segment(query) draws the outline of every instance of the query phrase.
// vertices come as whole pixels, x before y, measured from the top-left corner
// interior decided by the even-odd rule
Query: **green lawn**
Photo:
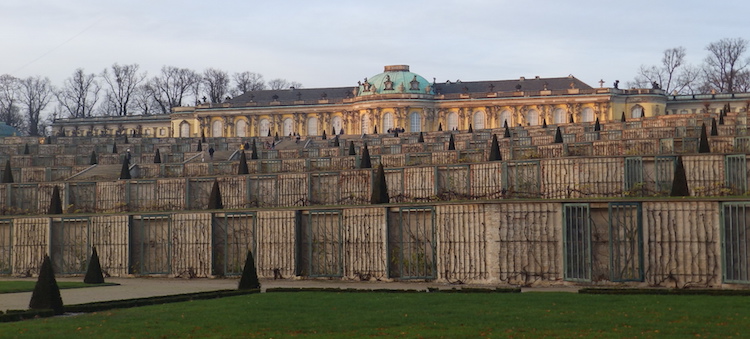
[[[750,299],[746,297],[629,295],[624,296],[559,293],[490,294],[474,293],[378,293],[278,292],[108,311],[71,317],[46,318],[0,325],[0,336],[57,337],[79,338],[84,337],[238,337],[261,338],[306,337],[344,338],[363,337],[445,338],[502,337],[671,337],[676,338],[699,337],[746,337],[750,322]]]
[[[0,294],[6,293],[29,292],[33,291],[36,283],[36,281],[0,281]],[[59,289],[79,288],[101,286],[118,285],[113,283],[97,284],[86,284],[82,282],[65,282],[57,281]]]

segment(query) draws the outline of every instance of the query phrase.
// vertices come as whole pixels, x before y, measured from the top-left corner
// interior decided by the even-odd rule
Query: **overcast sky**
[[[125,1],[3,0],[0,6],[0,31],[3,52],[0,56],[0,73],[23,77],[35,75],[48,76],[57,87],[78,68],[97,74],[114,63],[137,64],[150,76],[157,75],[164,64],[201,71],[210,67],[232,72],[250,71],[262,74],[266,80],[281,78],[302,83],[306,88],[351,86],[361,79],[382,72],[384,65],[409,64],[412,70],[428,79],[472,81],[510,79],[526,76],[558,77],[572,74],[593,87],[603,78],[609,87],[616,78],[623,82],[632,80],[641,64],[657,64],[664,49],[685,46],[689,63],[699,64],[705,56],[705,45],[723,38],[750,38],[750,1],[544,1],[467,0],[459,1],[364,0],[360,1],[215,1],[131,0]]]

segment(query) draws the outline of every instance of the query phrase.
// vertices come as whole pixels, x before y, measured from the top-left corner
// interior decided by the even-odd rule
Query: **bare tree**
[[[629,86],[642,88],[647,87],[659,87],[669,93],[676,89],[675,87],[685,87],[683,86],[677,86],[679,75],[679,69],[683,66],[686,53],[684,47],[677,47],[664,50],[660,65],[650,65],[652,66],[641,65],[638,74],[634,80]],[[684,80],[690,77],[683,77]]]
[[[243,94],[249,91],[261,90],[265,89],[265,82],[261,74],[245,71],[246,72],[234,73],[233,78],[235,83],[235,87],[236,95]]]
[[[170,66],[164,66],[161,70],[161,74],[155,77],[149,81],[148,88],[159,107],[162,114],[169,114],[172,108],[182,106],[183,99],[190,94],[191,88],[197,83],[201,82],[201,76],[194,71],[186,68],[181,68]]]
[[[212,103],[221,103],[229,91],[229,76],[226,71],[210,68],[204,71],[203,78],[203,83],[209,99]]]
[[[63,113],[72,118],[77,118],[90,117],[99,98],[100,87],[95,79],[96,75],[92,73],[88,75],[84,73],[83,69],[79,68],[73,74],[70,78],[66,79],[62,88],[54,93],[61,109],[59,110],[61,114]]]
[[[22,79],[20,82],[20,94],[21,104],[28,123],[28,133],[32,136],[39,136],[41,131],[45,131],[45,126],[42,126],[40,116],[42,111],[47,107],[53,96],[53,89],[49,79],[38,76]]]
[[[102,77],[106,84],[106,97],[110,102],[109,107],[115,110],[116,115],[124,116],[128,114],[132,104],[131,100],[134,93],[139,84],[145,80],[146,73],[138,73],[139,68],[139,64],[125,65],[120,65],[116,63],[111,66],[111,72],[106,68],[102,73]]]
[[[20,80],[8,74],[0,75],[0,120],[13,127],[19,130],[25,130],[25,122],[20,111]]]
[[[133,97],[133,107],[138,110],[141,114],[146,115],[161,113],[162,111],[161,103],[157,100],[158,94],[150,82],[145,84],[138,86],[134,92]]]
[[[742,38],[731,39],[726,38],[716,42],[714,42],[705,47],[709,54],[704,61],[703,67],[704,79],[707,85],[720,92],[727,93],[735,92],[741,88],[743,83],[747,83],[750,76],[748,69],[750,62],[750,58],[744,58],[743,54],[747,51],[748,41]]]
[[[692,65],[685,65],[681,70],[674,87],[672,93],[685,94],[695,94],[704,92],[706,91],[702,91],[701,71],[700,67]]]

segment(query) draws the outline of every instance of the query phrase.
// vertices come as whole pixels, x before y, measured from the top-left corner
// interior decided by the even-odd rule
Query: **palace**
[[[628,120],[671,114],[715,113],[727,104],[738,112],[747,111],[750,95],[714,95],[672,96],[657,88],[647,89],[604,88],[602,80],[599,88],[592,87],[572,76],[552,78],[522,78],[511,80],[431,82],[411,71],[408,65],[386,65],[383,72],[359,81],[356,86],[344,87],[250,91],[221,103],[202,103],[192,107],[176,107],[170,115],[144,115],[66,119],[57,119],[53,124],[53,134],[63,136],[137,135],[148,137],[240,137],[301,135],[312,136],[339,134],[360,135],[386,132],[392,129],[402,129],[406,132],[427,132],[444,130],[491,129],[505,126],[532,126],[545,124],[592,123],[597,119],[603,122],[618,120],[624,115]]]

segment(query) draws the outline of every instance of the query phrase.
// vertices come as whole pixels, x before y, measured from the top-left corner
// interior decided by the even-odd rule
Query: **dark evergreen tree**
[[[126,156],[125,158],[124,156],[123,160],[120,174],[119,179],[123,180],[128,179],[132,179],[129,168],[129,162]]]
[[[261,285],[259,281],[253,255],[251,251],[248,250],[248,252],[242,274],[238,287],[239,290],[256,289],[260,289]]]
[[[60,192],[58,186],[55,185],[51,194],[50,200],[50,204],[48,210],[48,214],[53,215],[63,214],[62,201],[61,202]]]
[[[90,165],[94,165],[98,164],[98,158],[96,153],[93,149],[92,152],[90,156]]]
[[[52,309],[54,313],[59,315],[64,313],[64,308],[58,285],[55,278],[53,268],[49,256],[45,254],[41,268],[29,305],[29,309]]]
[[[253,139],[253,141],[251,149],[251,158],[252,160],[256,160],[259,159],[259,155],[258,153],[255,139]]]
[[[202,128],[201,133],[201,141],[202,143],[206,143],[206,139],[205,132]]]
[[[327,140],[327,137],[326,132],[324,129],[322,135],[322,140]]]
[[[420,143],[424,143],[424,139],[423,132],[420,132],[418,139],[419,144]]]
[[[3,175],[2,182],[3,183],[13,183],[14,181],[11,167],[10,160],[7,160],[6,163]]]
[[[338,148],[339,146],[340,148],[340,144],[339,135],[336,135],[334,139],[333,146]]]
[[[507,120],[504,120],[503,127],[507,129],[509,127],[508,122]]]
[[[117,154],[118,152],[116,142],[113,142],[112,153],[113,154]]]
[[[543,118],[542,127],[543,128],[547,128],[548,126],[546,121],[546,117],[544,120]]]
[[[395,131],[394,132],[394,137],[399,137],[398,130],[397,130]]]
[[[710,153],[710,146],[708,141],[707,130],[705,123],[703,123],[701,129],[700,137],[699,142],[698,153]]]
[[[129,142],[127,135],[125,135],[124,138],[124,144],[128,144]]]
[[[222,197],[221,194],[218,182],[219,181],[215,180],[209,197],[208,208],[210,210],[219,209],[223,209]]]
[[[370,155],[368,150],[367,143],[365,142],[362,149],[361,155],[360,166],[359,168],[372,168]]]
[[[355,147],[354,146],[353,141],[350,140],[349,149],[347,154],[351,156],[356,155]]]
[[[574,123],[574,118],[572,114],[571,114],[569,119],[569,123]]]
[[[442,123],[440,122],[438,127],[438,131],[443,131]]]
[[[626,122],[625,112],[623,111],[621,115],[621,122]]]
[[[104,276],[102,271],[98,254],[95,246],[93,246],[91,256],[88,262],[87,269],[84,279],[84,283],[89,284],[101,284],[105,283]]]
[[[279,132],[276,132],[274,137],[274,141],[279,141],[280,139],[278,133]],[[325,134],[325,130],[323,133]]]
[[[197,146],[197,147],[196,151],[198,152],[202,152],[203,150],[202,144],[200,141]]]
[[[599,131],[601,130],[601,126],[599,120],[599,119],[597,116],[594,127],[594,131]]]
[[[690,195],[689,190],[686,173],[681,156],[678,156],[675,168],[671,191],[669,196],[676,197],[684,197]]]
[[[343,135],[344,134],[344,130],[343,127],[342,127],[339,132],[340,135]]]
[[[162,163],[160,152],[158,148],[155,150],[154,161],[152,161],[156,164],[158,164]]]
[[[455,143],[453,134],[451,133],[449,138],[448,149],[449,150],[455,150]]]
[[[249,142],[246,141],[244,144],[244,149],[246,150],[250,150],[251,148]]]
[[[29,155],[30,153],[29,146],[27,142],[24,147],[24,149],[23,154],[25,155]]]
[[[717,123],[716,119],[712,117],[711,126],[711,130],[710,135],[713,136],[718,136],[718,132]]]
[[[238,170],[238,175],[244,175],[249,174],[249,169],[247,163],[246,155],[244,150],[243,149],[240,153],[239,165]]]
[[[505,138],[509,138],[511,137],[511,133],[508,127],[506,126],[505,128],[503,137]]]
[[[556,129],[554,141],[554,143],[563,143],[563,139],[559,125]]]
[[[385,177],[383,165],[379,164],[374,178],[373,183],[371,198],[371,204],[380,204],[389,203],[389,198],[386,179]]]
[[[499,149],[499,145],[498,140],[495,134],[493,134],[493,135],[490,152],[489,156],[488,161],[500,161],[502,160],[502,156]]]
[[[472,124],[469,124],[468,133],[473,133],[473,129]]]
[[[378,134],[378,131],[377,126],[374,126],[373,134]]]
[[[270,128],[267,134],[268,137],[271,137],[272,135]]]
[[[723,125],[725,124],[724,119],[724,115],[722,114],[720,114],[718,123],[719,125]]]

